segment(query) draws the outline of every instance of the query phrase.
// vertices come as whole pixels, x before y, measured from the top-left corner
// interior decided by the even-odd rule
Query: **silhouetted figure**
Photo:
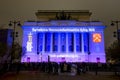
[[[96,62],[95,67],[95,75],[98,75],[98,64]]]
[[[77,63],[77,74],[80,75],[82,70],[82,66],[81,63]]]
[[[55,63],[55,74],[59,74],[58,73],[59,66],[58,63]]]

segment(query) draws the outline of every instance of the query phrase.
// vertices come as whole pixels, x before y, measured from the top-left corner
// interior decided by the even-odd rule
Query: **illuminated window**
[[[97,42],[95,43],[101,42],[101,34],[99,33],[94,33],[93,36],[93,42]]]

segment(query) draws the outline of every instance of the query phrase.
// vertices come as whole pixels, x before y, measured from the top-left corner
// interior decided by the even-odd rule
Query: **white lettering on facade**
[[[27,47],[26,45],[27,52],[31,52],[33,47],[32,44],[32,34],[30,32],[28,35]]]
[[[32,28],[32,32],[94,32],[96,30],[93,28]]]

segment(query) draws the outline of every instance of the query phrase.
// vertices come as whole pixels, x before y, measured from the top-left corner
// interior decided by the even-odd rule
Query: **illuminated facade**
[[[30,61],[31,62],[43,62],[43,61],[47,62],[48,60],[48,56],[50,56],[50,61],[56,62],[60,62],[64,61],[69,62],[98,62],[98,60],[103,63],[105,63],[106,62],[104,46],[104,30],[105,26],[100,22],[89,22],[85,21],[67,20],[52,20],[50,21],[29,22],[25,22],[23,26],[22,25],[23,31],[23,47],[27,48],[26,49],[26,52],[24,56],[23,55],[21,61],[24,62]]]

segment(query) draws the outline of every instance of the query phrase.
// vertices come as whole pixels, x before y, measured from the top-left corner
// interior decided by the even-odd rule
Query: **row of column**
[[[61,52],[66,53],[72,52],[75,53],[79,52],[84,53],[85,49],[84,50],[85,46],[84,43],[85,45],[84,39],[85,41],[84,37],[84,33],[38,33],[37,41],[38,39],[37,44],[38,52],[43,53],[47,52],[52,53],[63,53]],[[70,39],[70,35],[73,35],[71,40],[73,39],[73,43],[72,44],[68,42],[71,42]],[[70,46],[72,46],[73,47],[73,51],[68,50],[72,47]],[[79,40],[77,35],[80,34],[81,37],[80,38]],[[65,52],[63,49],[65,46]],[[64,39],[61,38],[65,38],[65,42],[64,40],[63,42]],[[78,50],[80,47],[80,51]],[[53,50],[56,49],[57,48],[57,50]],[[59,36],[54,36],[57,35]],[[79,42],[80,40],[80,44]],[[55,41],[56,40],[58,41]]]

